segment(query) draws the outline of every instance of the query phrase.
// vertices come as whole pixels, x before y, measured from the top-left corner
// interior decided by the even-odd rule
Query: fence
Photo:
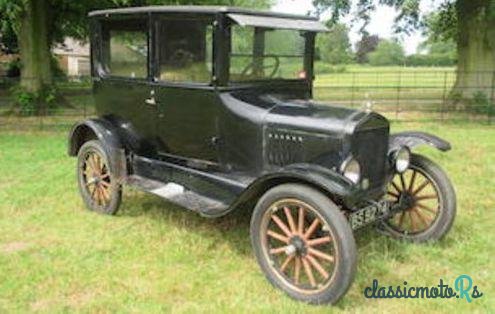
[[[472,120],[490,124],[495,116],[495,72],[482,72],[470,73],[472,85],[454,87],[457,73],[453,70],[434,71],[417,71],[413,68],[403,71],[353,72],[318,74],[314,86],[314,98],[319,101],[356,108],[370,107],[392,120],[407,121],[419,121],[432,120],[439,121],[464,120]],[[95,111],[90,78],[79,77],[56,79],[56,87],[61,97],[56,106],[45,110],[41,114],[33,115],[30,108],[24,108],[21,113],[18,107],[13,106],[18,79],[0,77],[0,129],[65,129],[77,121],[95,115]],[[473,96],[468,99],[461,97],[455,90],[462,90]]]
[[[437,71],[433,69],[429,71],[416,71],[412,68],[405,71],[357,72],[319,75],[315,81],[314,95],[315,99],[336,104],[358,108],[370,107],[393,120],[408,121],[439,120],[444,121],[472,119],[490,122],[495,115],[495,72],[491,71],[471,72],[461,73],[470,78],[469,83],[456,83],[457,75],[455,69],[449,70]]]
[[[23,106],[16,91],[19,83],[19,79],[0,77],[0,130],[5,129],[38,129],[42,130],[46,129],[53,130],[60,129],[65,130],[78,121],[95,115],[95,109],[90,77],[85,77],[56,78],[55,82],[55,87],[59,96],[55,103],[39,112],[28,106]]]

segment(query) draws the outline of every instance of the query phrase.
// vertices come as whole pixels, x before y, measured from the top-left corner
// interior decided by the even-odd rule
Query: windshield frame
[[[311,86],[314,79],[314,71],[313,67],[314,57],[314,49],[316,32],[310,31],[303,31],[304,43],[304,53],[300,56],[303,60],[303,65],[302,69],[306,74],[306,78],[269,78],[245,80],[232,80],[230,76],[231,72],[230,70],[232,54],[232,27],[244,27],[235,23],[230,23],[227,28],[228,44],[228,49],[226,57],[226,69],[225,74],[228,76],[226,81],[228,86],[240,86],[258,84],[262,85],[275,82],[279,83],[288,82],[286,83],[295,82],[299,82],[303,83],[307,81]],[[296,32],[298,31],[297,29],[275,28],[253,27],[254,30],[259,29],[282,30],[288,30]],[[264,56],[273,55],[269,53],[265,54],[263,53]],[[283,57],[284,55],[280,53],[279,57]]]

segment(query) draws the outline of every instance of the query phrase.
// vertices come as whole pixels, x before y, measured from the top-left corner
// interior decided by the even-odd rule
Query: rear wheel
[[[403,203],[407,208],[403,211],[398,213],[390,219],[382,224],[382,229],[392,236],[398,238],[415,242],[424,242],[430,240],[437,240],[444,236],[450,229],[454,221],[456,210],[456,199],[455,192],[450,181],[444,171],[436,164],[422,155],[412,154],[410,168],[402,174],[397,174],[391,182],[387,194],[390,201]]]
[[[121,185],[115,180],[108,163],[108,157],[103,148],[100,141],[96,140],[92,140],[85,143],[78,152],[78,162],[77,173],[80,193],[87,208],[93,211],[106,214],[115,214],[120,206],[122,191]]]
[[[318,191],[306,186],[298,184],[284,184],[268,191],[259,201],[254,211],[251,223],[251,239],[258,263],[267,278],[272,284],[281,289],[294,299],[316,304],[329,303],[335,303],[343,296],[350,286],[353,280],[356,268],[356,247],[352,231],[346,219],[337,206],[324,195]]]

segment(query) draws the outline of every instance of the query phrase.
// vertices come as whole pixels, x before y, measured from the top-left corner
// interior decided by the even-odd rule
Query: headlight
[[[395,168],[398,173],[402,173],[408,169],[409,168],[410,160],[410,152],[409,148],[403,146],[397,150],[393,153],[393,159],[395,166]]]
[[[351,181],[356,184],[358,183],[361,177],[361,172],[360,165],[357,160],[351,157],[350,157],[342,164],[341,169],[342,174]]]

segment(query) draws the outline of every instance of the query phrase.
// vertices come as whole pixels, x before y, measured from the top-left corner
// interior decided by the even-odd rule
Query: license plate
[[[385,201],[382,201],[363,208],[349,215],[348,219],[352,229],[357,229],[374,222],[388,215],[390,208],[389,203]]]

